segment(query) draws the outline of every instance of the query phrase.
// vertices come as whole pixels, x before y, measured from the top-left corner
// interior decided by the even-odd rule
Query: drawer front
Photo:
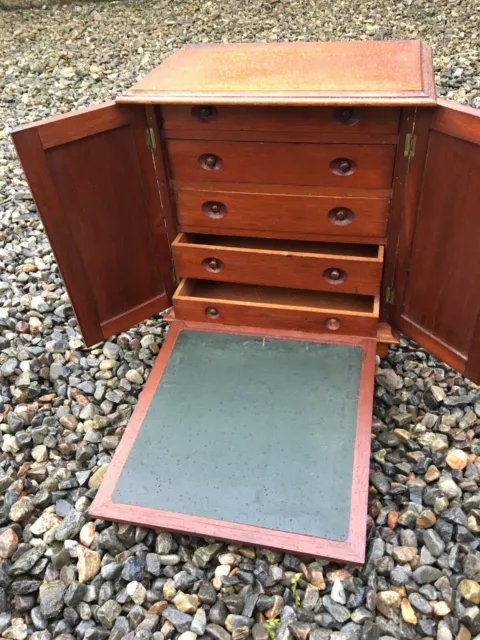
[[[395,145],[327,144],[311,144],[169,140],[167,144],[171,175],[174,181],[225,182],[288,185],[304,185],[343,188],[388,189],[392,184],[395,150]]]
[[[207,139],[211,131],[311,132],[330,134],[394,134],[398,132],[400,108],[338,107],[255,107],[200,105],[163,105],[162,112],[164,129],[167,137],[188,138],[188,130]]]
[[[227,325],[259,327],[340,335],[346,335],[372,337],[376,336],[377,326],[377,319],[352,315],[343,315],[313,310],[296,309],[255,306],[241,307],[234,303],[225,301],[185,299],[174,301],[175,317],[180,320],[200,322],[211,322],[213,326],[218,323]],[[208,314],[208,309],[215,309],[218,314],[213,320]],[[335,326],[335,330],[330,330],[329,326]]]
[[[331,255],[309,252],[307,247],[304,251],[298,251],[242,248],[229,246],[197,244],[188,242],[185,234],[181,234],[172,245],[172,249],[177,276],[210,280],[274,286],[365,295],[378,295],[382,273],[383,247],[377,249],[377,257],[348,256],[340,254]]]
[[[210,299],[201,300],[184,298],[175,300],[173,304],[176,318],[180,320],[202,322],[211,322],[212,326],[219,324],[259,327],[332,334],[337,335],[350,335],[370,337],[376,336],[377,322],[376,318],[360,316],[308,309],[256,305],[252,306],[244,306],[233,302]],[[212,309],[216,315],[212,318]]]
[[[378,317],[378,298],[372,299],[370,312],[365,311],[364,296],[337,296],[343,300],[332,309],[328,308],[328,297],[332,298],[331,294],[270,288],[274,295],[265,294],[264,290],[269,288],[211,283],[197,289],[194,280],[182,280],[173,298],[175,317],[181,320],[208,322],[213,324],[242,325],[257,327],[265,327],[341,335],[376,336]],[[313,302],[315,296],[320,296],[321,303]],[[356,300],[360,300],[359,307],[362,311],[356,311]],[[327,302],[323,303],[322,296],[326,298]],[[233,287],[233,294],[227,289]],[[216,289],[217,284],[221,285]]]
[[[230,192],[191,190],[180,189],[175,192],[177,217],[181,231],[224,233],[236,231],[247,231],[251,234],[268,235],[281,237],[288,236],[294,239],[302,239],[318,237],[331,237],[340,242],[347,237],[380,241],[385,238],[390,200],[386,198],[357,198]]]

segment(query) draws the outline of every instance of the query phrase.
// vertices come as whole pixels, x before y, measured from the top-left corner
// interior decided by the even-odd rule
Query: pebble
[[[410,603],[407,598],[402,598],[400,604],[401,612],[403,620],[409,624],[413,625],[417,624],[417,617]]]
[[[9,515],[10,520],[14,522],[20,522],[26,519],[32,515],[35,509],[34,503],[30,497],[24,496],[14,503],[10,510]]]
[[[39,601],[42,614],[47,618],[52,618],[58,616],[62,611],[64,605],[63,600],[66,590],[66,588],[62,582],[58,580],[53,580],[53,581],[42,584],[39,591]]]
[[[82,550],[78,557],[77,567],[78,573],[78,578],[80,583],[88,582],[99,573],[101,564],[101,557],[98,551],[87,549],[82,549]]]
[[[0,534],[0,557],[4,559],[10,557],[15,551],[18,545],[18,537],[16,533],[12,528],[8,528]]]
[[[462,450],[458,449],[453,449],[449,451],[446,457],[446,462],[451,469],[458,470],[463,470],[467,466],[468,462],[468,456],[466,452]]]
[[[480,585],[477,581],[465,579],[459,582],[458,590],[460,594],[464,599],[477,605],[480,604]]]

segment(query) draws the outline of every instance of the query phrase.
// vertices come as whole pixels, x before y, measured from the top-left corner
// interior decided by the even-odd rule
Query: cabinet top
[[[188,46],[177,51],[120,97],[116,102],[197,104],[201,103],[267,105],[436,105],[436,98],[430,46],[418,41],[345,41],[323,42],[214,44]]]

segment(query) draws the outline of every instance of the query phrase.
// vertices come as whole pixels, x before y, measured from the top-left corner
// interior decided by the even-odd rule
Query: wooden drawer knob
[[[212,106],[208,105],[200,105],[192,108],[192,115],[202,122],[210,122],[217,118],[218,113],[216,108]]]
[[[203,213],[208,217],[214,219],[222,218],[227,214],[227,209],[224,203],[216,201],[207,201],[203,203],[202,208]]]
[[[216,273],[220,272],[224,268],[224,264],[221,260],[217,258],[212,257],[207,259],[203,260],[202,264],[205,270],[212,273]]]
[[[346,158],[337,158],[330,163],[330,170],[335,174],[341,176],[345,176],[352,175],[356,170],[356,164],[353,160]]]
[[[346,277],[346,272],[339,268],[329,268],[324,271],[323,276],[330,284],[337,285],[341,284],[345,281]]]
[[[350,126],[354,125],[359,122],[360,119],[358,110],[352,107],[339,107],[334,110],[334,119],[338,122],[342,124]]]
[[[341,324],[339,320],[336,318],[329,318],[325,320],[325,326],[328,330],[332,331],[336,331],[340,328]]]
[[[354,212],[350,209],[343,207],[337,207],[330,210],[328,214],[328,218],[333,224],[340,225],[347,225],[354,221],[355,216]]]
[[[220,157],[214,154],[203,154],[198,158],[198,162],[202,168],[208,171],[215,171],[220,169],[222,165],[222,161]]]
[[[207,307],[205,310],[205,315],[210,319],[217,319],[220,315],[219,310],[214,307]]]

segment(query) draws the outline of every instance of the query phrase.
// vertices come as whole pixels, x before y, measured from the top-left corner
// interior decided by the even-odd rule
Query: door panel
[[[145,141],[146,120],[143,107],[119,106],[109,103],[29,125],[16,130],[12,135],[14,141],[78,320],[86,344],[90,345],[130,326],[169,306],[172,292],[171,259],[153,161]]]
[[[480,226],[480,112],[441,100],[426,132],[428,142],[425,156],[415,160],[422,162],[423,170],[417,211],[405,211],[406,222],[399,246],[400,259],[396,264],[407,264],[396,272],[395,290],[401,294],[396,302],[395,324],[398,328],[453,366],[479,382],[480,378],[480,342],[478,333],[480,329],[480,259],[479,248]],[[408,253],[408,260],[401,259]]]

